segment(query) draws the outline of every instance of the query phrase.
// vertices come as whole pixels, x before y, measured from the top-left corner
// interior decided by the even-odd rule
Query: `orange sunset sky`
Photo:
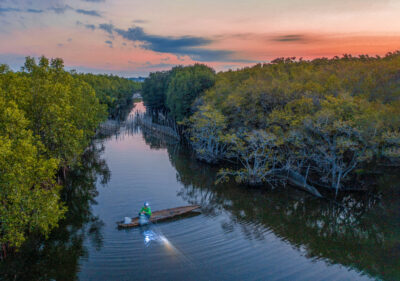
[[[148,0],[144,1],[130,0],[73,0],[69,1],[53,0],[0,0],[0,63],[6,63],[16,70],[22,66],[25,56],[37,56],[62,57],[67,68],[85,72],[104,73],[112,73],[128,77],[139,76],[146,76],[149,72],[168,69],[177,64],[186,65],[196,62],[206,63],[219,71],[247,66],[260,62],[267,62],[277,57],[294,56],[309,59],[316,57],[330,57],[346,53],[357,54],[383,55],[388,52],[400,49],[400,0],[282,0],[278,1],[268,0]]]

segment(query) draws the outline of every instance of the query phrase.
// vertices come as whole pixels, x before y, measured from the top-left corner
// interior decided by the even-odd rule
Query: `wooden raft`
[[[192,205],[188,206],[185,206],[168,209],[152,212],[152,216],[150,217],[150,221],[153,222],[157,222],[169,219],[189,213],[196,209],[200,208],[200,205]],[[132,218],[132,222],[128,224],[124,224],[123,222],[118,223],[118,227],[122,228],[126,228],[135,227],[139,226],[139,217],[134,217],[136,218]]]

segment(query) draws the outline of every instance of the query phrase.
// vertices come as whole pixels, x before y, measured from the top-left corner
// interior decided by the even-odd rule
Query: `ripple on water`
[[[198,216],[162,223],[146,228],[136,228],[125,230],[117,230],[115,222],[120,221],[126,216],[135,216],[144,201],[150,201],[154,210],[189,204],[176,193],[184,187],[177,177],[177,172],[171,164],[167,149],[151,150],[139,134],[118,139],[113,139],[106,142],[106,159],[112,174],[111,180],[105,188],[99,187],[98,205],[93,205],[94,213],[106,223],[102,230],[103,246],[98,252],[87,242],[89,254],[88,259],[82,259],[80,278],[84,280],[256,280],[364,280],[369,279],[342,266],[332,265],[323,260],[313,260],[305,256],[306,251],[300,249],[276,235],[273,230],[260,223],[247,220],[245,214],[236,217],[217,204],[215,214],[204,213]],[[232,208],[233,202],[225,200],[226,209]],[[152,231],[151,236],[147,231]]]
[[[222,225],[228,218],[226,214],[221,214],[211,220],[209,217],[203,215],[164,223],[158,223],[147,228],[134,228],[126,230],[114,229],[103,239],[107,249],[102,249],[98,255],[92,255],[90,259],[95,265],[91,270],[102,271],[106,265],[108,270],[118,271],[130,277],[133,272],[150,276],[155,280],[162,280],[166,276],[182,276],[186,274],[196,274],[197,278],[192,280],[336,280],[352,275],[353,280],[365,279],[354,272],[350,273],[345,269],[327,267],[324,261],[315,261],[311,262],[289,243],[275,236],[271,230],[260,225],[249,222],[242,222],[235,224],[230,236],[224,232]],[[255,228],[262,235],[262,239],[247,239],[243,229],[250,231]],[[150,240],[146,243],[146,231],[151,231]],[[157,272],[150,271],[157,268]]]

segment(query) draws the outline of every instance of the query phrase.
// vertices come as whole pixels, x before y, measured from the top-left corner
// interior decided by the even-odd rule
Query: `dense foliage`
[[[356,176],[368,171],[368,166],[400,166],[400,51],[380,57],[346,55],[330,59],[324,58],[308,61],[291,58],[279,58],[268,64],[261,64],[235,71],[222,72],[215,75],[211,69],[203,65],[174,68],[170,71],[153,73],[144,83],[143,96],[146,105],[169,112],[174,119],[184,125],[198,158],[210,163],[233,161],[237,163],[237,168],[221,169],[220,180],[225,180],[232,176],[239,182],[254,185],[268,183],[272,185],[290,183],[301,186],[316,195],[320,196],[314,185],[337,191],[344,188],[361,188],[348,183]]]
[[[112,75],[96,75],[88,73],[86,74],[76,74],[73,76],[78,77],[89,84],[94,89],[99,100],[101,104],[107,105],[108,110],[110,117],[114,118],[118,117],[121,112],[131,101],[133,93],[141,90],[141,83],[137,82],[127,79]]]
[[[149,77],[145,79],[142,88],[142,97],[144,102],[146,106],[152,109],[162,111],[166,109],[166,94],[168,87],[169,76],[171,71],[159,71],[161,72],[150,73]]]
[[[346,55],[342,58],[324,59],[316,59],[312,61],[297,61],[293,58],[276,60],[269,64],[262,64],[236,71],[230,71],[218,74],[215,86],[210,89],[196,102],[198,111],[188,121],[193,146],[200,158],[209,162],[215,162],[221,159],[238,159],[239,169],[223,169],[220,174],[222,179],[232,174],[237,181],[252,184],[273,183],[291,180],[297,184],[306,185],[310,182],[336,191],[347,186],[343,185],[369,164],[374,165],[382,164],[396,166],[400,164],[400,53],[391,53],[382,58],[365,56],[353,57]]]
[[[65,174],[69,167],[78,163],[82,154],[88,146],[99,124],[107,118],[107,109],[112,114],[116,112],[107,106],[122,106],[128,97],[132,96],[136,83],[112,76],[80,74],[65,72],[62,59],[54,59],[50,61],[42,56],[37,63],[33,58],[27,57],[21,72],[13,72],[5,65],[0,65],[0,226],[0,243],[5,251],[7,247],[18,247],[23,243],[28,233],[37,233],[48,235],[62,217],[66,209],[60,201],[60,186],[56,179],[56,174]],[[86,80],[96,83],[95,90]]]
[[[215,71],[204,65],[196,64],[195,65],[186,67],[178,66],[169,71],[151,73],[149,77],[145,80],[142,93],[143,99],[146,105],[153,109],[168,111],[171,117],[175,120],[179,122],[193,114],[193,102],[206,90],[214,85],[215,81]]]
[[[48,234],[50,228],[54,227],[64,211],[63,207],[58,203],[59,197],[58,193],[59,188],[54,181],[54,175],[56,171],[58,162],[57,159],[47,159],[41,155],[39,150],[43,148],[38,145],[31,131],[27,129],[28,121],[22,112],[13,101],[6,101],[3,97],[3,92],[1,92],[0,101],[0,200],[0,243],[3,244],[9,242],[13,245],[18,246],[24,241],[25,230],[32,231],[36,229]]]

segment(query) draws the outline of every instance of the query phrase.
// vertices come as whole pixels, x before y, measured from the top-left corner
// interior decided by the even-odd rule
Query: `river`
[[[305,280],[400,280],[400,222],[398,177],[385,175],[380,181],[386,189],[385,195],[375,196],[365,194],[347,195],[340,199],[340,204],[315,198],[305,193],[288,187],[257,189],[246,188],[230,183],[214,185],[217,168],[200,163],[194,159],[189,150],[171,140],[156,136],[136,128],[122,126],[118,132],[97,141],[85,154],[83,165],[72,171],[62,197],[68,202],[69,214],[47,241],[30,239],[17,256],[2,264],[3,279],[27,280]],[[144,227],[125,230],[118,230],[115,224],[126,216],[135,216],[145,201],[149,201],[153,210],[197,203],[202,206],[200,212],[194,216]],[[142,110],[144,106],[140,102],[133,110]]]

